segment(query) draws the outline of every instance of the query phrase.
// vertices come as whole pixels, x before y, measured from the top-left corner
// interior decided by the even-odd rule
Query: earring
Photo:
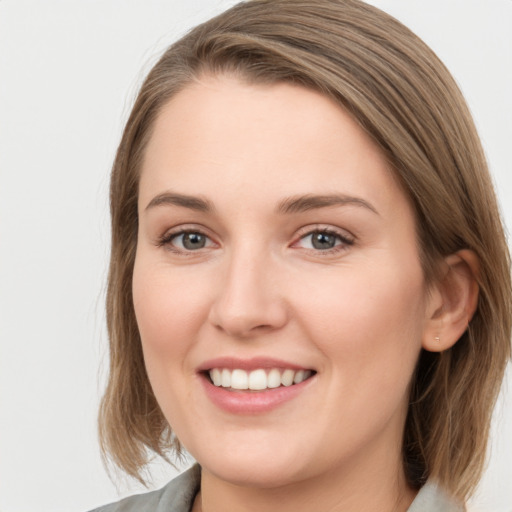
[[[436,342],[437,343],[441,342],[440,341],[440,337],[439,336],[435,336],[437,337],[434,337],[434,339]]]

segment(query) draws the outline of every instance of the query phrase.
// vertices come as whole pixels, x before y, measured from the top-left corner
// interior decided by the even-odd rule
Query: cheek
[[[141,258],[135,264],[133,278],[133,291],[134,307],[142,344],[143,355],[148,377],[157,400],[168,422],[178,429],[182,422],[192,421],[184,404],[190,404],[190,378],[195,378],[195,372],[188,357],[198,338],[198,332],[208,310],[205,298],[209,290],[199,288],[199,280],[182,272],[173,271],[164,265],[148,263]]]
[[[418,266],[388,265],[383,264],[377,267],[365,266],[359,271],[354,268],[339,269],[336,276],[328,276],[315,282],[314,293],[301,294],[300,317],[309,335],[334,364],[343,368],[343,372],[359,376],[366,375],[370,378],[382,378],[384,383],[389,375],[391,380],[398,375],[411,375],[420,350],[424,318],[424,296],[422,271]]]
[[[188,350],[196,337],[195,333],[208,314],[207,300],[208,292],[201,284],[204,280],[199,279],[195,276],[167,268],[157,264],[152,266],[145,264],[143,260],[136,260],[133,278],[133,291],[134,307],[148,369],[154,365],[150,358],[154,357],[161,361],[162,366],[169,363],[169,359],[162,360],[162,356],[170,356],[178,363],[177,357]]]

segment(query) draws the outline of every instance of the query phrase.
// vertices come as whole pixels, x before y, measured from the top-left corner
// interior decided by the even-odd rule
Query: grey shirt
[[[118,502],[95,509],[90,512],[190,512],[195,497],[199,489],[200,483],[200,468],[197,464],[176,478],[159,490],[129,497]],[[464,507],[457,504],[433,482],[429,482],[420,490],[407,512],[464,512]]]

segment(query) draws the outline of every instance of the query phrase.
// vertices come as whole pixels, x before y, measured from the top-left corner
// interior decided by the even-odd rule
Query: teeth
[[[248,381],[248,388],[252,390],[262,390],[268,388],[268,381],[266,373],[264,369],[258,369],[260,370],[251,371],[249,375]]]
[[[282,372],[276,368],[267,371],[263,369],[254,370],[250,372],[240,369],[234,369],[232,370],[215,368],[209,371],[210,378],[215,386],[240,390],[260,390],[271,389],[283,386],[287,387],[292,385],[301,383],[312,375],[311,370],[297,370],[287,369]]]
[[[294,377],[296,372],[290,369],[286,369],[283,373],[281,377],[281,383],[282,385],[287,387],[293,384]]]
[[[225,369],[223,369],[221,375],[221,386],[224,387],[231,387],[231,373],[229,370]]]
[[[277,369],[271,369],[267,377],[267,384],[268,388],[276,388],[280,386],[281,384],[281,375],[279,370]]]
[[[303,381],[304,380],[305,372],[304,370],[299,370],[295,375],[293,381],[294,384],[297,384]]]
[[[216,368],[212,370],[211,369],[210,376],[215,386],[221,386],[222,382],[222,376],[221,371],[217,368]]]
[[[244,390],[245,389],[249,389],[249,377],[246,371],[238,369],[234,369],[231,374],[231,388],[236,389]]]

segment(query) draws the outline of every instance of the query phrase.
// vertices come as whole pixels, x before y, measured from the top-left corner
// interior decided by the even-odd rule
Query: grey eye
[[[201,233],[193,232],[183,233],[175,237],[175,244],[179,246],[180,245],[187,250],[196,250],[201,249],[205,247],[207,242],[207,237]]]
[[[312,247],[319,250],[324,250],[334,248],[338,243],[340,236],[329,233],[323,232],[315,232],[310,234]]]

